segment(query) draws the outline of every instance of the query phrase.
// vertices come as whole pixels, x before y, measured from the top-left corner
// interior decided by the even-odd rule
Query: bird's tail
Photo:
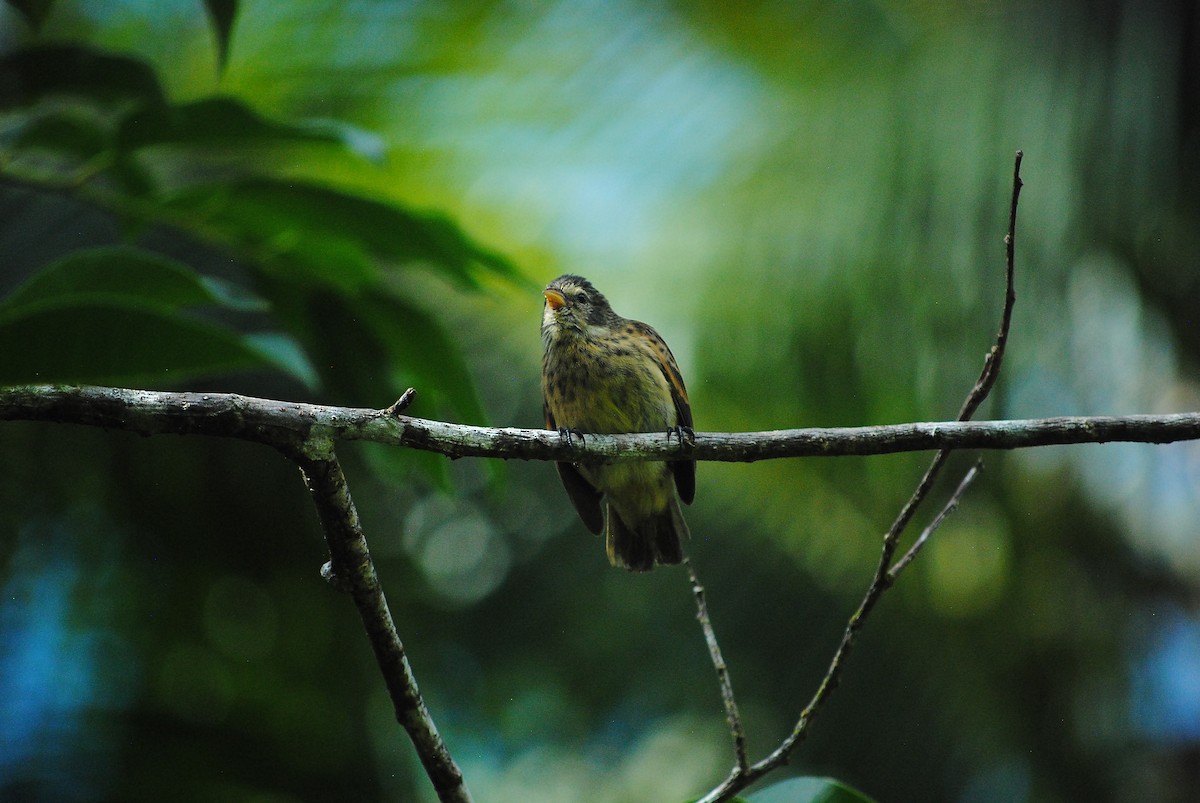
[[[634,528],[628,527],[610,503],[608,507],[606,549],[611,564],[632,571],[649,571],[657,564],[679,564],[682,560],[682,542],[690,537],[690,532],[681,512],[678,499],[672,496],[666,510],[645,518]]]

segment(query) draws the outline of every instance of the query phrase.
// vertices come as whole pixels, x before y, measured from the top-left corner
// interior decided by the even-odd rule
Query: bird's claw
[[[668,444],[673,434],[681,445],[685,445],[691,446],[695,444],[695,432],[692,427],[677,425],[666,432]]]
[[[580,430],[569,427],[561,427],[557,429],[561,440],[565,440],[568,446],[574,446],[573,438],[577,437],[581,443],[586,443],[585,435]]]

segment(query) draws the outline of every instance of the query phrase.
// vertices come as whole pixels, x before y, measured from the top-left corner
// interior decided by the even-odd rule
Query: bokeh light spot
[[[928,549],[927,563],[930,594],[936,607],[944,614],[957,617],[966,617],[982,612],[995,603],[1003,588],[1009,573],[1011,560],[1009,545],[1001,532],[984,524],[985,519],[980,519],[981,524],[962,526],[946,525],[934,535]]]

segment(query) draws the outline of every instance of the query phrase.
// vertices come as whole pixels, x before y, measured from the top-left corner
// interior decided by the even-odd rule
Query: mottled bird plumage
[[[543,348],[542,382],[546,427],[570,433],[690,432],[693,421],[684,383],[668,346],[651,326],[616,315],[602,294],[583,277],[565,274],[547,285],[542,327]],[[691,502],[695,491],[695,461],[685,460],[667,462],[631,462],[611,465],[562,463],[556,465],[571,502],[589,530],[598,534],[606,527],[600,501],[606,496],[608,505],[606,545],[610,563],[632,570],[645,572],[657,564],[679,563],[682,558],[681,543],[689,534],[678,501]]]

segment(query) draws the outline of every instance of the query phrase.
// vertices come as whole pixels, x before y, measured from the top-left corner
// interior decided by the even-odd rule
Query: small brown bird
[[[685,385],[669,347],[651,326],[618,316],[591,283],[577,275],[562,275],[546,287],[541,333],[543,342],[542,385],[546,426],[569,438],[594,433],[664,432],[678,436],[692,435],[692,416]],[[606,547],[610,563],[634,571],[648,571],[656,564],[678,564],[682,559],[681,541],[690,535],[679,506],[679,498],[690,505],[695,494],[695,460],[665,462],[628,462],[614,465],[557,463],[557,468],[570,500],[589,530],[599,535],[606,523],[599,504],[605,495],[608,500]]]

